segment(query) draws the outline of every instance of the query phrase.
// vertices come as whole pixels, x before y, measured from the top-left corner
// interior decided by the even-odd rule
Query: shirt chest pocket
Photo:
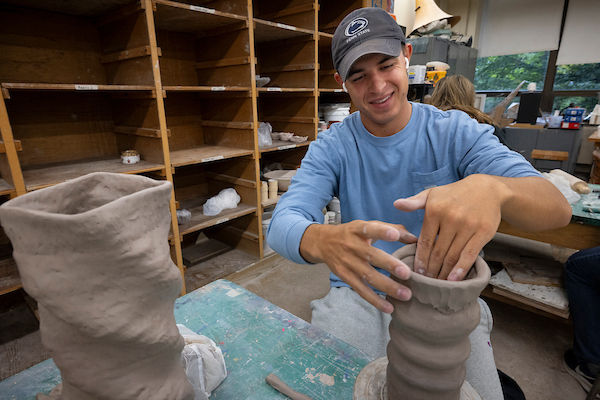
[[[452,173],[448,165],[431,172],[414,171],[410,173],[413,185],[413,190],[415,195],[422,191],[432,187],[445,185],[453,182],[457,180]]]

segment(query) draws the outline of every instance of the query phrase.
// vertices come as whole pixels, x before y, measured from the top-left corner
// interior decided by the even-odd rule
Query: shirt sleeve
[[[322,223],[324,218],[322,210],[337,192],[340,164],[335,141],[332,137],[326,137],[332,133],[324,132],[319,135],[318,140],[310,144],[308,151],[295,175],[292,180],[287,192],[283,194],[276,207],[271,220],[267,235],[269,246],[283,256],[297,263],[308,263],[300,254],[300,243],[303,235],[308,226],[315,223]]]
[[[463,177],[473,174],[484,174],[507,177],[523,177],[542,176],[521,154],[511,150],[500,142],[494,134],[494,127],[479,123],[462,112],[457,116],[456,127],[456,135],[455,148],[459,173]]]

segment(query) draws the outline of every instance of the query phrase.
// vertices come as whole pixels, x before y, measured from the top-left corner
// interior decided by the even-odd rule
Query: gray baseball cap
[[[353,63],[362,56],[367,54],[378,53],[394,56],[399,56],[406,41],[404,32],[391,15],[381,8],[368,7],[355,10],[347,15],[337,27],[332,40],[332,55],[334,67],[345,82],[348,72]]]

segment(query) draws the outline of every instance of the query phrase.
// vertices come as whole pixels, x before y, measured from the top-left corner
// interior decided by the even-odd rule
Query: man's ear
[[[413,47],[410,43],[406,43],[404,47],[403,52],[404,56],[410,60],[411,57],[413,52]]]
[[[334,77],[337,83],[341,86],[343,86],[343,82],[344,83],[340,75],[336,72],[334,75]]]

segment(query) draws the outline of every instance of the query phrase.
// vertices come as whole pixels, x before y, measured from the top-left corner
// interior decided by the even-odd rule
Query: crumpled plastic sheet
[[[182,351],[182,361],[189,381],[193,387],[195,400],[208,400],[212,391],[217,388],[226,377],[227,373],[225,362],[221,349],[209,338],[205,336],[197,334],[182,324],[177,324],[180,333],[183,337],[185,341],[185,345]]]
[[[239,203],[241,198],[233,188],[228,188],[220,191],[218,195],[214,196],[207,201],[203,206],[203,214],[207,216],[213,216],[218,214],[225,209],[232,208],[236,208]]]

